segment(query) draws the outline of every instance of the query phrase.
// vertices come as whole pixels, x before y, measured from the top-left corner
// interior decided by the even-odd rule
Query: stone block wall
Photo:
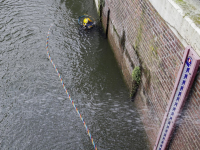
[[[163,118],[164,114],[166,110],[181,62],[182,57],[185,49],[183,45],[176,36],[167,23],[159,14],[152,5],[149,0],[105,0],[102,13],[102,22],[105,29],[107,25],[107,18],[108,10],[110,10],[110,16],[108,32],[108,39],[114,52],[115,56],[124,76],[126,83],[131,90],[132,79],[131,74],[135,66],[140,66],[142,71],[141,83],[137,92],[134,102],[137,106],[141,116],[150,144],[153,149]],[[174,135],[170,143],[169,148],[174,150],[195,149],[200,149],[200,73],[199,69],[188,98],[187,99]]]

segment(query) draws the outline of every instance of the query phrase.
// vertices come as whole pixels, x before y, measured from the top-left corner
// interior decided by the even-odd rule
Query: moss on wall
[[[116,34],[118,37],[119,39],[120,37],[114,25],[113,24],[113,29]]]
[[[132,101],[136,93],[140,83],[141,79],[141,71],[139,66],[138,66],[134,68],[132,72],[132,87],[131,94],[130,95]]]
[[[145,87],[148,91],[151,81],[151,75],[150,70],[145,66],[147,65],[143,64],[142,69],[142,71],[146,79],[145,86]]]
[[[97,12],[100,17],[102,15],[100,14],[101,12],[100,8],[101,10],[101,6],[104,7],[105,5],[105,0],[98,0],[98,5]],[[101,17],[100,19],[102,19]],[[97,2],[95,2],[95,3],[96,3]],[[95,1],[95,0],[94,0],[94,1]]]
[[[184,17],[187,16],[191,18],[189,19],[192,19],[195,24],[199,27],[200,27],[200,11],[199,6],[194,6],[196,5],[188,2],[189,1],[181,0],[174,0],[175,2],[176,3],[182,8],[184,13]]]
[[[141,41],[142,31],[142,23],[140,23],[140,28],[139,26],[138,33],[136,39],[134,48],[135,48],[136,51],[138,51],[140,42]]]

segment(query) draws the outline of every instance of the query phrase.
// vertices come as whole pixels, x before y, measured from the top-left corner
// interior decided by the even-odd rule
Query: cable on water
[[[87,126],[82,116],[75,105],[73,100],[71,98],[64,84],[60,74],[57,68],[56,67],[56,66],[52,60],[51,56],[50,56],[48,48],[48,44],[49,36],[51,28],[53,25],[50,25],[48,33],[46,42],[46,46],[47,54],[49,59],[56,71],[60,79],[62,85],[68,97],[76,111],[80,118],[83,123],[88,135],[89,136],[91,141],[93,145],[95,150],[97,150],[97,146],[95,144],[93,139]]]

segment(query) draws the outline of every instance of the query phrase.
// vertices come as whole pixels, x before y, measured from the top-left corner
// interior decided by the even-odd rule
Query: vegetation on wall
[[[130,95],[132,101],[134,97],[135,96],[141,80],[141,71],[139,66],[137,66],[137,68],[136,66],[132,72],[132,87],[131,94]]]
[[[101,12],[102,10],[101,11],[102,7],[106,6],[105,5],[105,0],[99,0],[98,3],[98,10],[99,8],[98,13],[100,17],[102,15],[99,13],[103,13]]]

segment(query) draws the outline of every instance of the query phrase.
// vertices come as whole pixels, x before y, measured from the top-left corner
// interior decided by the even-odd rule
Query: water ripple
[[[45,49],[46,36],[50,24],[55,23],[50,33],[49,46],[50,54],[57,67],[70,94],[75,103],[86,122],[97,145],[98,149],[133,149],[133,147],[139,150],[147,149],[146,145],[142,144],[146,138],[137,112],[134,106],[127,100],[129,95],[113,54],[106,40],[101,35],[98,29],[87,31],[80,31],[77,18],[84,13],[88,13],[98,18],[93,1],[83,1],[65,0],[55,1],[35,0],[31,1],[21,0],[0,0],[0,90],[0,149],[81,149],[93,150],[93,147],[83,125],[67,97],[65,93],[54,69],[48,60]]]

